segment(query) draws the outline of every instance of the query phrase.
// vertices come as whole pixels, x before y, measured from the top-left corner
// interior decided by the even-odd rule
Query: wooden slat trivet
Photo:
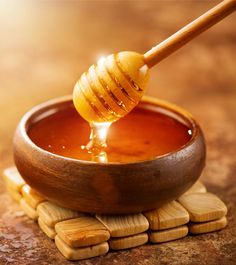
[[[107,228],[111,235],[111,237],[121,237],[128,236],[144,232],[145,231],[149,228],[149,224],[147,220],[143,214],[132,214],[128,215],[96,215],[96,218]]]
[[[13,189],[12,187],[8,186],[8,184],[6,184],[6,187],[7,191],[10,195],[13,200],[15,200],[18,204],[22,198],[22,196],[21,192],[18,191]]]
[[[25,213],[28,217],[35,221],[37,221],[38,217],[38,214],[36,210],[28,204],[24,198],[23,198],[20,200],[20,204],[21,208]]]
[[[224,203],[215,195],[211,193],[191,193],[193,194],[189,194],[179,197],[179,201],[186,209],[189,213],[190,217],[191,222],[204,222],[218,219],[226,215],[227,211],[227,209]]]
[[[29,185],[26,184],[22,186],[21,192],[25,200],[29,205],[35,209],[37,208],[38,204],[46,200],[43,196],[31,188]]]
[[[185,192],[182,196],[185,195],[195,193],[206,193],[207,191],[206,187],[201,183],[203,182],[198,181],[194,183],[192,187]]]
[[[5,169],[3,172],[3,177],[5,182],[8,186],[10,188],[14,189],[16,191],[21,192],[21,189],[25,182],[21,176],[20,175],[16,167],[12,167]]]
[[[45,224],[43,220],[39,217],[38,220],[38,224],[41,229],[49,238],[54,239],[56,235],[56,232],[54,228],[50,227],[46,224]]]
[[[188,232],[188,227],[187,225],[183,225],[175,228],[166,229],[166,230],[155,231],[151,231],[149,234],[149,238],[150,242],[155,243],[160,243],[174,240],[179,239],[183,237],[187,236]]]
[[[225,216],[219,219],[207,222],[197,223],[190,223],[189,226],[189,232],[193,234],[198,234],[211,232],[219,230],[225,228],[227,224],[227,220]]]
[[[101,243],[106,241],[110,238],[110,234],[104,225],[98,221],[95,217],[80,217],[78,218],[72,219],[60,222],[55,225],[55,229],[57,233],[58,236],[69,246],[75,248],[89,246]]]
[[[47,202],[40,203],[37,208],[37,210],[38,214],[44,223],[50,227],[54,227],[56,223],[66,220],[79,217],[84,215],[83,213],[79,213],[79,212],[64,208],[56,205],[52,203],[47,201]]]
[[[55,243],[57,247],[63,255],[65,257],[70,260],[77,260],[86,259],[94,257],[99,256],[106,254],[109,250],[109,246],[107,242],[105,242],[95,245],[87,247],[77,248],[72,248],[67,245],[57,234],[55,238]]]
[[[148,241],[148,234],[146,233],[140,233],[140,234],[129,236],[121,238],[111,238],[109,241],[109,243],[110,249],[114,250],[118,250],[131,248],[139,246],[147,243]]]
[[[15,168],[13,167],[4,171],[4,179],[10,195],[14,197],[16,201],[20,201],[21,207],[30,218],[36,221],[37,219],[40,227],[49,238],[55,238],[55,243],[59,250],[67,259],[76,260],[88,258],[105,254],[109,251],[109,243],[111,249],[123,249],[137,246],[146,243],[147,239],[147,233],[142,232],[147,230],[149,225],[148,218],[149,220],[151,229],[158,229],[148,231],[150,242],[159,243],[177,239],[186,236],[188,232],[188,227],[190,232],[194,234],[212,232],[223,228],[227,225],[227,220],[225,216],[227,209],[223,202],[216,196],[206,192],[205,186],[199,182],[196,183],[176,201],[170,203],[157,210],[149,211],[149,214],[145,213],[148,219],[143,214],[136,214],[120,216],[116,216],[96,215],[97,219],[94,217],[88,217],[88,215],[60,207],[48,201],[40,202],[40,200],[44,200],[41,196],[37,197],[37,193],[29,188],[21,189],[25,183]],[[67,235],[74,237],[74,242],[78,242],[73,245],[70,240],[66,242],[65,237],[57,235],[54,226],[65,228],[65,222],[72,223],[79,218],[93,218],[104,227],[110,237],[109,241],[97,244],[93,241],[96,237],[94,233],[90,233],[94,239],[91,241],[87,240],[88,244],[96,244],[82,247],[80,239],[76,241],[83,233],[89,235],[89,222],[84,222],[84,227],[82,226],[67,229]],[[186,222],[187,217],[186,212],[183,207],[187,210],[192,222],[188,223],[188,226],[182,224]],[[33,202],[30,202],[30,196],[33,196]],[[20,192],[24,190],[23,194]]]
[[[155,230],[167,229],[179,226],[185,224],[189,222],[189,215],[187,211],[183,206],[176,201],[173,201],[169,203],[158,209],[152,211],[144,212],[144,214],[146,217],[149,223],[150,227],[150,229]]]

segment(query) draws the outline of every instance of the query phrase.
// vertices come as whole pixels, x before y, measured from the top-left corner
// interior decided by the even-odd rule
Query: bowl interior
[[[108,147],[106,150],[109,157],[109,163],[115,162],[124,163],[149,160],[179,150],[189,143],[194,136],[195,132],[195,124],[192,119],[191,116],[169,104],[164,104],[160,101],[153,101],[148,98],[144,98],[134,110],[124,118],[111,125],[108,137]],[[85,149],[83,152],[80,147],[88,142],[90,129],[88,123],[79,116],[74,107],[71,98],[67,98],[53,102],[44,103],[31,111],[26,118],[25,127],[28,139],[33,144],[45,151],[50,152],[55,155],[59,155],[80,160],[90,161],[90,156]]]

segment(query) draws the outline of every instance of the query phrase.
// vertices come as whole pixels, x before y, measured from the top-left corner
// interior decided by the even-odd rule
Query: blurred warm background
[[[15,1],[0,0],[0,164],[0,170],[12,164],[11,142],[16,125],[23,114],[36,104],[52,98],[72,93],[73,86],[80,75],[84,71],[102,55],[124,50],[131,50],[139,52],[144,52],[167,37],[220,1],[190,1],[185,0],[141,1],[32,1],[23,0]],[[236,160],[236,60],[236,13],[224,20],[154,68],[151,72],[151,78],[147,94],[171,101],[189,110],[197,118],[203,129],[207,140],[208,150],[207,164],[203,179],[205,183],[210,185],[210,190],[230,196],[236,195],[236,190],[233,186],[233,179],[235,186]],[[232,201],[226,198],[229,208]],[[0,192],[5,189],[1,185]]]

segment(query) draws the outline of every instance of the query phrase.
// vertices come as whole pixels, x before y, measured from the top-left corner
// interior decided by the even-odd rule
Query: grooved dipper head
[[[149,77],[148,68],[144,61],[142,54],[131,52],[122,52],[110,55],[105,58],[101,58],[98,63],[91,66],[88,71],[82,74],[82,75],[75,85],[73,95],[73,100],[75,107],[82,117],[89,122],[112,122],[117,120],[129,113],[138,103],[143,96],[148,78]]]

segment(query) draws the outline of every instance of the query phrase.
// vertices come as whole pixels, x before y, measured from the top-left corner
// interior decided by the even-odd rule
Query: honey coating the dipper
[[[110,55],[105,58],[100,59],[97,64],[91,66],[87,72],[83,73],[75,86],[73,94],[73,100],[75,107],[81,116],[90,123],[113,122],[128,114],[138,103],[143,96],[149,75],[148,68],[144,61],[143,55],[135,52],[121,52],[119,53]]]
[[[81,146],[82,149],[87,149],[91,156],[93,161],[98,162],[108,162],[107,155],[105,151],[106,146],[106,137],[111,124],[127,114],[138,104],[144,93],[146,84],[148,80],[148,68],[144,61],[143,55],[133,52],[122,52],[110,55],[105,58],[101,58],[97,64],[91,66],[87,72],[82,74],[75,86],[73,94],[73,101],[76,109],[82,117],[90,123],[91,130],[89,143],[85,146]]]

